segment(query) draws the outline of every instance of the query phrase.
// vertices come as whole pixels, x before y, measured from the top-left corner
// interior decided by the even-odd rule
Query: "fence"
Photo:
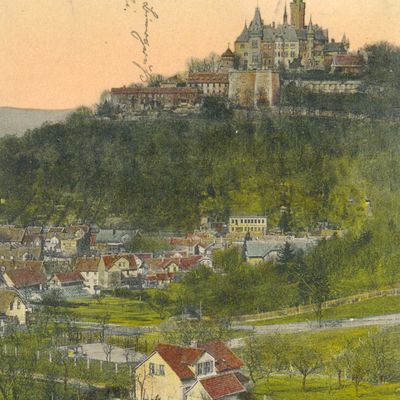
[[[237,317],[235,323],[246,322],[250,322],[264,320],[268,320],[303,314],[312,313],[315,309],[315,305],[312,304],[308,305],[302,305],[295,307],[287,308],[275,311],[268,312],[249,315],[244,315]],[[348,305],[375,298],[385,297],[400,296],[400,288],[396,288],[385,290],[368,292],[347,297],[328,301],[323,303],[322,308],[324,309],[328,309],[343,305]]]

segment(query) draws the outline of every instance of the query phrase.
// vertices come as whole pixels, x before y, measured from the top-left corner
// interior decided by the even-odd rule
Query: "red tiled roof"
[[[187,94],[196,95],[198,94],[198,90],[194,88],[182,87],[144,87],[142,88],[112,88],[111,90],[112,94],[117,95],[132,95],[147,94],[154,95],[152,94],[167,95],[172,95]]]
[[[204,352],[204,350],[196,348],[186,348],[172,345],[164,344],[159,344],[155,350],[174,371],[178,376],[181,380],[188,379],[192,379],[195,375],[189,367],[189,365],[193,365],[201,356]]]
[[[180,269],[186,271],[196,266],[202,258],[202,256],[191,256],[189,257],[185,257],[181,259],[179,265]]]
[[[98,270],[98,266],[100,261],[100,257],[81,257],[77,259],[75,263],[75,270],[81,272],[97,272]]]
[[[364,62],[364,60],[362,56],[358,55],[337,55],[333,57],[333,65],[338,66],[361,66]]]
[[[199,358],[206,352],[208,353],[216,359],[216,367],[217,373],[240,369],[243,363],[220,339],[212,342],[204,344],[194,348],[192,347],[182,347],[173,345],[163,344],[158,345],[155,350],[162,357],[181,379],[186,379],[193,378],[194,374],[188,365],[194,365]]]
[[[228,84],[229,82],[229,74],[225,73],[213,72],[200,72],[196,73],[190,73],[188,77],[188,83],[219,83]]]
[[[223,341],[219,340],[214,341],[200,345],[197,347],[204,349],[213,356],[216,360],[216,368],[218,372],[222,372],[232,370],[239,369],[243,366],[243,362],[227,347]]]
[[[25,261],[21,260],[1,260],[0,258],[0,267],[5,267],[7,271],[8,270],[26,268],[28,268],[32,270],[42,271],[44,267],[44,262],[42,261],[33,261],[29,260]]]
[[[117,255],[103,255],[102,257],[105,265],[107,269],[111,269],[114,264],[120,259],[123,258],[128,260],[130,269],[137,269],[136,259],[134,255],[132,254],[119,254]]]
[[[65,283],[74,282],[84,281],[84,279],[79,271],[74,271],[70,272],[62,273],[55,274],[55,275],[61,283]]]
[[[7,271],[6,274],[13,283],[16,289],[29,287],[47,283],[46,276],[41,272],[37,270],[28,268],[23,268],[21,269],[16,269]]]
[[[214,376],[200,380],[201,384],[210,397],[214,400],[220,399],[226,396],[230,396],[241,393],[246,392],[246,389],[241,383],[234,373],[227,374]]]

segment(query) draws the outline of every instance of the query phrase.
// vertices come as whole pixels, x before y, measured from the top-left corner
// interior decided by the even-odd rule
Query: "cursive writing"
[[[139,32],[138,30],[132,30],[131,35],[135,40],[139,42],[142,49],[142,56],[143,54],[142,62],[132,61],[135,66],[141,70],[140,78],[142,82],[148,82],[151,76],[152,72],[153,66],[149,64],[150,32],[150,23],[159,18],[158,13],[155,11],[153,6],[147,1],[142,1],[141,9],[143,10],[144,14],[144,23],[143,30]],[[126,2],[126,7],[129,7],[129,0],[125,0]],[[130,0],[131,4],[136,4],[136,0]]]

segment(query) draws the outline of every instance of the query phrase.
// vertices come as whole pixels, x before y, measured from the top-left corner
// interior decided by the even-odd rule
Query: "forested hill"
[[[353,122],[322,119],[265,117],[257,124],[251,121],[213,120],[159,120],[152,122],[116,122],[93,119],[88,110],[80,110],[63,123],[46,126],[32,131],[20,138],[13,137],[3,138],[0,143],[0,216],[5,220],[24,224],[46,222],[61,223],[74,220],[102,222],[109,215],[121,216],[133,225],[144,229],[167,228],[192,228],[197,226],[201,213],[206,213],[225,220],[231,213],[268,213],[271,224],[284,223],[287,229],[313,227],[323,220],[344,227],[358,227],[368,216],[367,198],[371,203],[373,214],[388,212],[393,220],[397,219],[400,190],[400,157],[399,125],[379,121]],[[282,222],[282,207],[288,210]]]
[[[148,230],[163,228],[173,229],[192,228],[198,225],[200,214],[208,214],[222,221],[233,213],[268,213],[270,225],[279,225],[286,230],[312,228],[323,222],[357,230],[371,217],[397,225],[400,189],[400,152],[399,123],[376,117],[375,109],[384,103],[385,115],[400,107],[400,49],[385,43],[368,46],[368,67],[363,79],[372,88],[370,106],[366,111],[371,117],[361,121],[327,118],[287,117],[265,115],[256,121],[249,118],[234,120],[227,109],[212,98],[200,119],[162,119],[138,122],[116,121],[95,118],[89,109],[81,109],[70,115],[65,122],[43,126],[28,132],[22,137],[9,137],[0,139],[0,218],[4,221],[26,224],[41,223],[63,223],[77,220],[103,222],[108,216],[120,216],[136,227]]]

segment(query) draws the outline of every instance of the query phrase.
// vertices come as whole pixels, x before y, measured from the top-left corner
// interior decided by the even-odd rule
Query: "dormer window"
[[[206,375],[210,374],[214,372],[214,365],[212,361],[208,361],[206,362],[198,363],[196,367],[196,374],[199,375]]]

